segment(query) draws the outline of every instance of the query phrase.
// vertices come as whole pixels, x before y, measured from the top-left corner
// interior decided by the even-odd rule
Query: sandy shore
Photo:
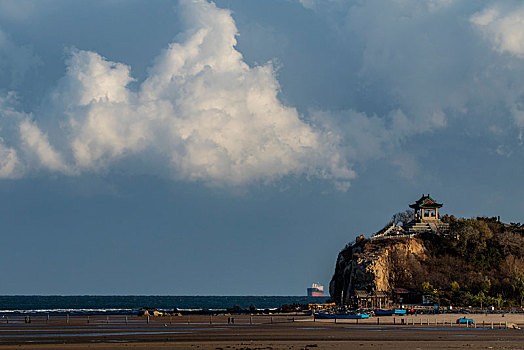
[[[293,349],[368,349],[380,347],[387,349],[524,349],[524,330],[505,329],[506,322],[519,324],[524,327],[524,315],[516,314],[501,315],[467,315],[475,320],[477,328],[461,326],[452,323],[461,315],[415,316],[401,317],[381,317],[377,322],[377,318],[362,320],[357,324],[355,320],[318,320],[314,323],[311,317],[287,315],[269,316],[234,316],[234,324],[228,322],[228,316],[196,316],[166,317],[148,318],[113,316],[108,318],[104,317],[51,317],[49,321],[44,317],[33,317],[28,325],[22,317],[0,320],[0,349],[74,349],[85,348],[104,349],[125,348],[148,349]]]

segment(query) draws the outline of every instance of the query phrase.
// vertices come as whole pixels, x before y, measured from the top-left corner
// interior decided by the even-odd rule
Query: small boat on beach
[[[314,314],[315,319],[365,319],[369,318],[369,315],[365,314],[328,314],[320,312]]]
[[[384,316],[401,315],[405,315],[407,312],[407,310],[401,309],[395,309],[387,310],[376,309],[374,312],[376,316]]]
[[[469,318],[464,317],[460,318],[456,320],[456,324],[465,324],[469,325],[470,324],[474,324],[474,320],[470,318]]]

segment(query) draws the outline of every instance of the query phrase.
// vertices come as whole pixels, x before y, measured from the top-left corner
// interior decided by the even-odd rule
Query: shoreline
[[[409,321],[410,317],[389,316],[362,320],[314,320],[310,317],[286,315],[261,316],[257,315],[250,316],[242,315],[234,317],[233,323],[227,316],[145,317],[107,317],[97,316],[88,318],[79,316],[44,318],[37,318],[26,324],[24,318],[12,319],[10,323],[0,323],[0,349],[41,349],[93,347],[99,349],[129,347],[134,348],[215,349],[219,348],[242,349],[302,349],[313,347],[332,349],[339,349],[355,347],[362,349],[372,348],[380,344],[392,349],[409,348],[446,348],[467,346],[474,349],[487,348],[487,343],[494,348],[524,348],[524,331],[515,329],[504,329],[504,322],[514,322],[524,327],[524,316],[516,314],[511,317],[479,315],[476,320],[477,328],[453,324],[453,319],[464,316],[456,313],[452,319],[448,313],[447,318],[415,318],[415,324],[399,324],[401,318]],[[495,329],[490,329],[493,320]],[[479,326],[483,320],[485,327]]]
[[[223,315],[281,315],[294,314],[298,316],[307,316],[319,311],[314,311],[308,308],[308,304],[293,304],[289,305],[282,305],[278,307],[262,308],[240,308],[236,306],[224,308],[156,308],[152,307],[130,308],[68,308],[46,309],[8,309],[0,310],[0,322],[7,317],[32,316],[32,317],[53,316],[108,316],[142,316],[148,314],[153,317],[153,311],[165,316],[190,315],[214,316]],[[407,316],[421,316],[456,315],[460,314],[467,315],[520,315],[524,316],[524,308],[514,308],[494,310],[489,310],[463,307],[452,310],[441,309],[435,312],[433,307],[427,306],[422,307],[418,305],[413,306],[407,305],[403,309],[408,310],[410,309],[415,311],[406,313]],[[374,315],[373,314],[376,309],[358,309],[359,313]],[[320,312],[331,312],[336,309],[328,309]],[[357,310],[349,310],[353,312],[357,312]],[[324,305],[322,304],[310,304],[313,305]]]

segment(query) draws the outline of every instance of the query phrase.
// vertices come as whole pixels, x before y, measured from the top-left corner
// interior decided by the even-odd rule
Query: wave
[[[0,310],[0,315],[4,316],[13,315],[46,315],[50,314],[57,315],[99,315],[104,314],[119,315],[128,315],[137,314],[139,310],[135,309],[103,308],[105,309],[85,309],[63,308],[59,308],[55,309],[18,309]]]
[[[37,315],[54,314],[70,315],[103,314],[136,315],[142,308],[153,309],[166,312],[173,311],[187,313],[206,311],[213,312],[223,312],[234,307],[238,309],[274,310],[283,305],[315,303],[324,302],[328,298],[322,297],[288,296],[0,296],[0,315],[8,315],[17,314],[22,315],[33,314]]]

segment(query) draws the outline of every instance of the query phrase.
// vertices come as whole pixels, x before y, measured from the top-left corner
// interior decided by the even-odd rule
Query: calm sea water
[[[0,296],[0,315],[15,314],[114,314],[127,315],[136,314],[140,308],[149,307],[161,310],[172,310],[176,308],[180,310],[197,310],[201,309],[220,310],[230,308],[236,305],[247,310],[252,304],[258,309],[270,309],[277,308],[285,304],[301,304],[325,302],[328,298],[324,297],[284,296]]]

